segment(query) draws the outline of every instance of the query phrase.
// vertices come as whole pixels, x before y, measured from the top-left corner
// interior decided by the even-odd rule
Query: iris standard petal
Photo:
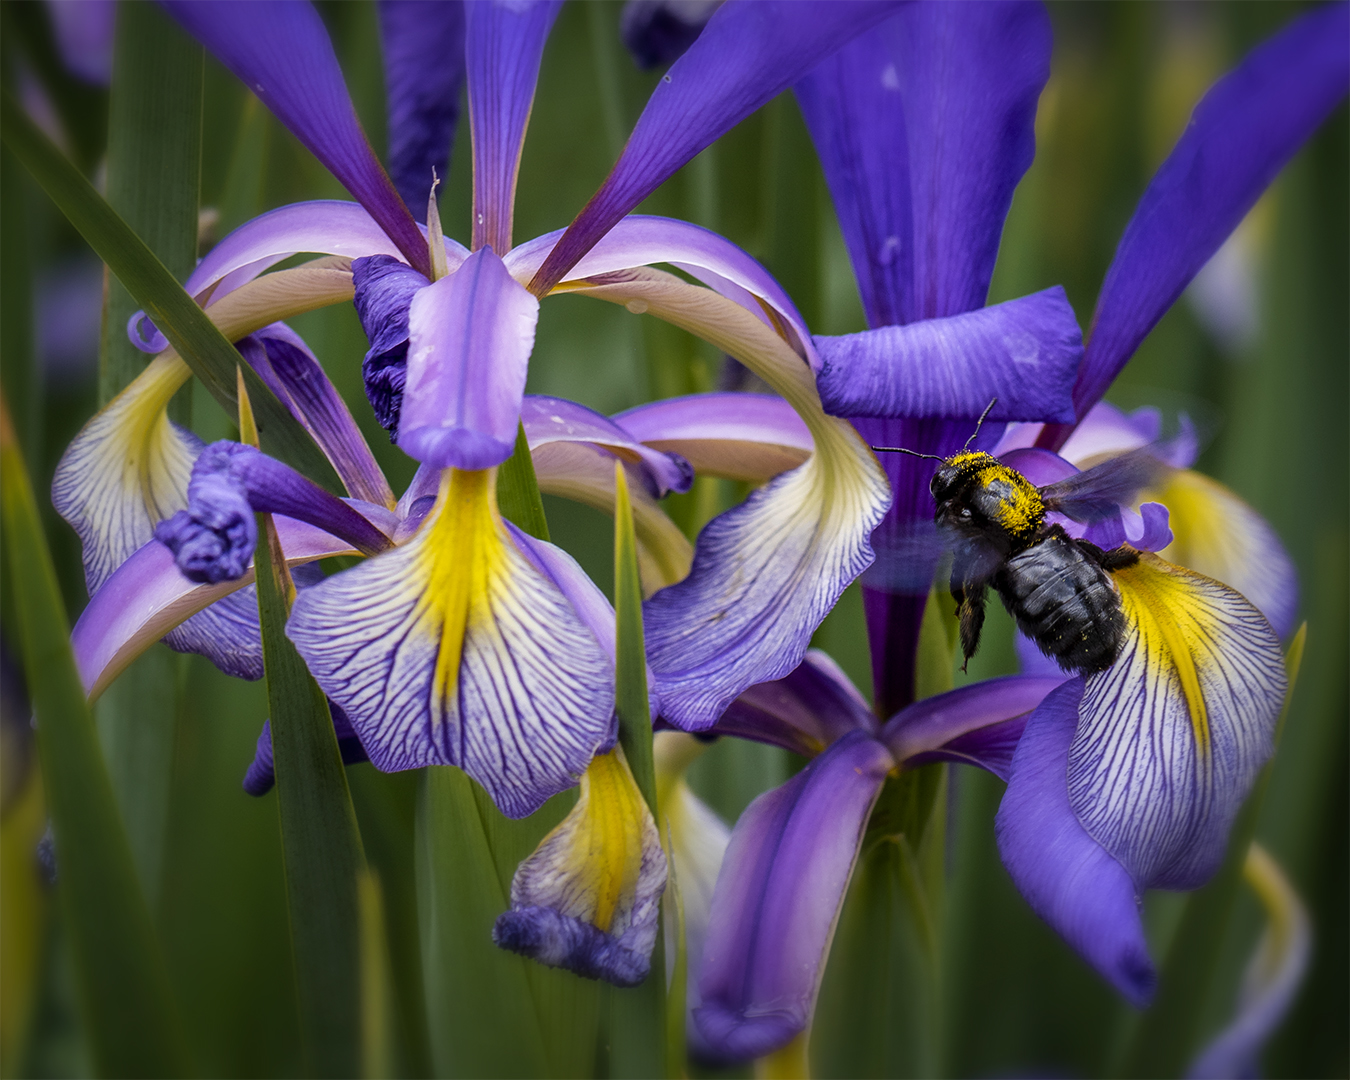
[[[700,1030],[714,1052],[731,1059],[750,1059],[782,1046],[809,1023],[839,913],[872,806],[893,763],[884,745],[860,730],[844,736],[787,783],[759,797],[743,813],[732,834],[714,894],[700,980],[703,1003],[693,1016]]]
[[[498,917],[492,933],[496,944],[546,964],[625,987],[639,985],[647,976],[659,921],[660,899],[667,881],[667,864],[656,825],[618,748],[594,758],[582,776],[579,800],[567,816],[517,869],[511,888],[511,910]]]
[[[424,221],[434,176],[446,177],[459,109],[460,92],[465,70],[465,17],[463,0],[380,0],[377,6],[384,63],[388,125],[388,158],[391,177],[402,199],[419,221]]]
[[[325,693],[345,710],[377,768],[390,771],[436,764],[456,764],[484,785],[504,814],[518,818],[535,810],[550,796],[574,784],[598,748],[613,737],[613,664],[555,581],[541,572],[513,542],[495,506],[495,472],[446,471],[435,508],[409,543],[326,580],[298,596],[286,630]]]
[[[1039,96],[1049,74],[1051,35],[1048,14],[1036,4],[959,3],[906,5],[869,33],[856,38],[820,64],[796,86],[796,93],[823,167],[849,250],[870,327],[958,314],[984,305],[1004,222],[1014,189],[1035,155],[1033,123]]]
[[[224,0],[163,0],[167,11],[236,75],[331,172],[364,207],[412,265],[428,274],[431,268],[425,240],[365,138],[347,90],[332,44],[317,12],[310,3],[262,0],[243,6]]]
[[[513,453],[527,371],[538,315],[538,301],[511,278],[491,248],[481,248],[466,260],[459,270],[414,294],[409,313],[408,367],[398,432],[398,446],[420,462],[463,469],[484,469],[504,461]]]
[[[771,395],[744,393],[707,393],[655,401],[616,415],[614,419],[633,437],[651,447],[682,456],[700,474],[760,484],[807,461],[815,447],[808,426],[786,400]]]
[[[1072,390],[1083,349],[1077,321],[1061,286],[1037,294],[943,318],[926,319],[902,326],[885,326],[848,336],[815,338],[824,363],[818,381],[823,407],[832,415],[876,417],[978,419],[994,401],[986,420],[1073,420]]]
[[[847,585],[873,560],[869,536],[884,512],[890,498],[875,458],[850,426],[823,414],[809,368],[780,338],[749,312],[711,290],[693,286],[660,271],[642,269],[611,275],[576,290],[647,312],[691,331],[737,358],[770,383],[799,413],[813,436],[815,451],[807,462],[752,493],[745,502],[713,520],[700,534],[690,576],[646,601],[644,616],[649,661],[662,683],[662,718],[688,731],[709,728],[730,702],[749,685],[786,676],[804,657],[811,635]]]
[[[670,69],[651,96],[611,174],[568,229],[532,281],[531,289],[537,296],[547,293],[607,231],[687,161],[815,66],[823,58],[885,17],[893,3],[842,0],[820,5],[765,0],[757,3],[731,3],[719,8],[691,48]]]
[[[474,192],[472,247],[475,251],[486,245],[503,255],[510,250],[515,189],[522,146],[534,96],[543,47],[561,5],[561,0],[519,0],[511,3],[472,3],[466,6],[467,85],[473,142]]]
[[[1039,916],[1058,932],[1079,954],[1134,1004],[1142,1007],[1151,998],[1156,980],[1141,922],[1135,886],[1125,868],[1088,834],[1070,806],[1065,776],[1070,746],[1074,739],[1084,682],[1074,678],[1050,693],[1031,716],[1013,757],[1008,786],[994,822],[1001,859],[1020,892]]]
[[[1255,49],[1234,70],[1216,83],[1198,104],[1184,133],[1149,185],[1121,239],[1100,294],[1083,365],[1075,391],[1075,404],[1081,416],[1098,400],[1153,327],[1237,225],[1282,168],[1350,91],[1350,6],[1332,2],[1305,13]]]
[[[1114,572],[1127,624],[1127,637],[1115,665],[1088,679],[1068,763],[1068,790],[1071,805],[1087,831],[1128,870],[1141,890],[1145,887],[1195,888],[1210,876],[1222,858],[1229,829],[1258,772],[1271,753],[1274,727],[1288,685],[1278,640],[1266,619],[1244,597],[1223,585],[1144,553],[1136,565]]]

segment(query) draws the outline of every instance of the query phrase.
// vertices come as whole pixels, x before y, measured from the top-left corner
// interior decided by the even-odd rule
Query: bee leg
[[[1137,563],[1139,559],[1139,551],[1127,545],[1123,545],[1102,553],[1099,562],[1103,569],[1112,571],[1131,566]]]
[[[966,671],[969,660],[977,651],[985,613],[986,587],[982,584],[971,588],[958,608],[959,632],[964,659],[962,671]]]

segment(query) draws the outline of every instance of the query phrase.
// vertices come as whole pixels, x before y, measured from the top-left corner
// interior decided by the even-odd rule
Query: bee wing
[[[1092,523],[1106,518],[1117,512],[1120,506],[1131,506],[1143,490],[1159,485],[1174,469],[1157,456],[1160,448],[1156,445],[1149,445],[1112,458],[1092,468],[1038,489],[1047,509],[1085,523]]]
[[[898,536],[885,536],[879,530],[872,538],[876,559],[861,578],[869,588],[913,595],[925,595],[934,583],[935,573],[940,575],[938,588],[946,588],[949,571],[938,568],[943,556],[954,552],[964,580],[984,580],[991,576],[1002,558],[997,551],[929,521],[912,522],[908,533]]]

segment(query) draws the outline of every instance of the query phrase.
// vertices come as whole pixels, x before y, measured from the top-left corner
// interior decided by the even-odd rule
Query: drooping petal
[[[646,69],[675,61],[692,45],[722,0],[626,0],[620,19],[620,35],[638,67]]]
[[[380,0],[378,5],[385,78],[388,120],[389,172],[402,199],[418,220],[423,222],[434,176],[446,177],[459,109],[459,98],[465,70],[465,24],[463,0]]]
[[[1051,36],[1047,12],[1035,4],[909,4],[825,60],[795,87],[823,167],[848,246],[870,327],[953,315],[983,306],[1004,222],[1014,188],[1035,154],[1033,124],[1039,95],[1049,75]]]
[[[744,503],[713,520],[700,535],[690,576],[646,601],[644,615],[649,660],[662,683],[662,716],[677,727],[697,731],[711,726],[729,703],[748,686],[787,675],[804,657],[811,635],[846,587],[873,559],[868,537],[889,501],[876,460],[849,425],[823,415],[809,369],[782,339],[742,307],[713,292],[654,270],[631,270],[578,290],[613,302],[631,304],[699,335],[752,368],[790,403],[810,429],[816,450],[807,462],[752,493]]]
[[[782,679],[758,684],[749,688],[733,701],[719,718],[713,730],[718,734],[733,735],[781,746],[804,756],[813,757],[850,731],[861,730],[876,734],[878,725],[867,703],[831,657],[819,650],[810,650],[799,666]]]
[[[1157,322],[1243,218],[1278,173],[1350,91],[1350,7],[1335,2],[1314,8],[1252,51],[1239,66],[1215,84],[1197,106],[1184,133],[1151,182],[1121,240],[1102,287],[1074,398],[1080,416],[1096,403]],[[1056,445],[1069,433],[1060,432]]]
[[[842,0],[820,5],[765,0],[759,3],[723,5],[713,16],[696,42],[671,68],[652,95],[610,176],[568,229],[530,285],[536,295],[544,295],[616,223],[687,161],[815,66],[823,58],[885,17],[893,4]]]
[[[492,933],[496,944],[546,964],[629,988],[646,979],[659,920],[660,900],[667,878],[667,862],[654,821],[618,748],[594,758],[582,777],[579,800],[568,815],[518,868],[511,886],[511,910],[498,917]]]
[[[429,274],[429,256],[424,238],[372,150],[360,126],[330,40],[318,14],[309,3],[262,0],[243,6],[224,0],[165,0],[164,7],[251,90],[308,149],[321,161],[374,218],[411,265]]]
[[[1070,746],[1074,739],[1083,682],[1075,678],[1049,694],[1031,717],[1014,754],[1007,788],[994,823],[1001,859],[1020,892],[1039,916],[1058,932],[1079,954],[1134,1004],[1141,1007],[1151,998],[1156,980],[1141,922],[1135,886],[1125,868],[1089,835],[1070,806],[1065,776]]]
[[[818,381],[823,406],[832,415],[876,417],[978,419],[994,401],[988,421],[1073,419],[1072,390],[1082,352],[1081,332],[1062,288],[1056,287],[1018,300],[942,318],[927,319],[902,326],[885,326],[853,335],[815,338],[824,362]]]
[[[259,797],[271,790],[275,783],[275,773],[270,726],[270,721],[265,721],[256,744],[255,755],[247,770],[242,786],[247,794]],[[370,760],[342,710],[329,701],[329,705],[342,762],[347,765],[355,764]]]
[[[470,3],[466,9],[467,80],[473,142],[474,196],[472,247],[475,251],[487,244],[502,256],[510,250],[515,189],[521,151],[535,91],[543,47],[561,5],[561,0],[520,0],[510,3]]]
[[[1195,888],[1209,877],[1223,857],[1228,831],[1258,772],[1271,753],[1274,727],[1288,685],[1278,640],[1265,617],[1240,595],[1223,585],[1144,553],[1136,565],[1115,571],[1128,631],[1119,657],[1112,667],[1086,680],[1078,728],[1067,760],[1069,802],[1086,830],[1128,870],[1138,887]]]
[[[410,542],[331,578],[298,596],[286,630],[325,693],[345,710],[375,765],[387,772],[437,763],[458,765],[485,786],[502,812],[516,818],[532,812],[550,796],[574,784],[598,748],[613,738],[613,664],[554,580],[542,573],[512,540],[495,507],[495,473],[448,470],[436,506]]]
[[[771,395],[744,393],[707,393],[655,401],[616,415],[614,419],[635,438],[654,448],[681,455],[701,474],[760,484],[805,462],[815,448],[808,426],[786,400]]]
[[[420,462],[463,469],[484,469],[500,463],[513,453],[527,371],[538,314],[538,301],[510,277],[500,259],[488,247],[475,252],[456,272],[415,293],[410,307],[408,365],[398,432],[398,446]]]
[[[840,909],[872,806],[893,763],[884,745],[859,730],[843,737],[790,781],[756,799],[742,815],[733,831],[715,891],[699,982],[703,1003],[694,1014],[695,1021],[712,1049],[724,1057],[741,1060],[762,1055],[783,1045],[809,1023]]]

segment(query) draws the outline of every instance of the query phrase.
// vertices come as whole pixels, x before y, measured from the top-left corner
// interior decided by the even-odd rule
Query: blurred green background
[[[1198,466],[1232,487],[1271,521],[1298,564],[1309,648],[1257,831],[1311,909],[1315,935],[1312,966],[1290,1016],[1264,1058],[1269,1076],[1343,1076],[1350,1072],[1347,791],[1347,570],[1350,560],[1347,406],[1349,144],[1344,106],[1282,175],[1221,256],[1156,329],[1108,397],[1128,409],[1146,403],[1196,419],[1207,442]],[[251,800],[239,787],[267,708],[262,685],[228,680],[204,661],[157,650],[99,707],[109,764],[129,812],[134,846],[200,1068],[205,1075],[281,1076],[301,1068],[275,796]],[[941,982],[936,999],[916,1004],[885,979],[862,986],[839,958],[827,977],[814,1049],[821,1074],[1113,1075],[1135,1019],[1021,901],[997,860],[991,823],[1003,785],[985,774],[954,768],[950,782]],[[1015,197],[990,298],[994,302],[1062,283],[1086,328],[1100,283],[1135,203],[1207,85],[1296,12],[1292,4],[1052,4],[1056,43],[1052,77],[1040,104],[1037,159]],[[4,386],[37,487],[45,491],[61,450],[98,405],[102,267],[7,150],[0,158],[0,349]],[[791,95],[776,100],[682,170],[642,208],[703,223],[747,249],[781,279],[816,333],[841,334],[864,326],[839,227]],[[78,1076],[88,1072],[57,908],[32,855],[45,823],[25,715],[7,657],[3,755],[3,963],[0,1064],[7,1076]],[[515,222],[516,241],[566,225],[602,180],[659,74],[638,72],[617,39],[618,3],[575,1],[564,8],[548,45],[522,162]],[[683,333],[582,297],[556,297],[543,305],[528,388],[613,412],[656,397],[744,385],[743,373]],[[200,200],[207,243],[261,211],[292,201],[346,193],[232,77],[207,59]],[[383,883],[397,987],[396,1072],[429,1076],[426,1023],[419,1002],[412,846],[415,776],[383,776],[364,764],[350,771],[366,849]],[[53,108],[72,156],[97,179],[107,133],[108,92],[73,80],[55,61],[43,4],[4,3],[5,85]],[[413,465],[386,440],[361,392],[360,363],[366,344],[353,310],[344,307],[293,320],[345,395],[397,491]],[[385,145],[384,94],[373,3],[321,4],[364,126],[378,151]],[[798,766],[784,752],[722,740],[693,768],[692,784],[727,821]],[[1257,904],[1244,893],[1225,932],[1222,963],[1204,996],[1202,1030],[1212,1033],[1231,1015],[1238,978],[1262,924]],[[608,593],[612,586],[611,524],[595,511],[547,497],[551,531]],[[816,638],[867,691],[872,685],[856,587],[848,593]],[[145,816],[145,760],[108,712],[119,708],[172,733],[172,758],[158,770],[159,809]],[[441,204],[446,233],[469,241],[468,124],[461,123]],[[49,509],[47,524],[72,619],[86,601],[75,536]],[[671,512],[690,531],[741,495],[731,484],[701,481]],[[968,678],[1012,670],[1011,625],[1000,617]],[[1158,957],[1178,923],[1180,897],[1155,894],[1146,911]],[[189,405],[193,427],[207,440],[231,434],[231,421],[200,391]],[[917,1023],[939,1032],[916,1057]],[[4,644],[14,649],[12,611],[4,603]]]

